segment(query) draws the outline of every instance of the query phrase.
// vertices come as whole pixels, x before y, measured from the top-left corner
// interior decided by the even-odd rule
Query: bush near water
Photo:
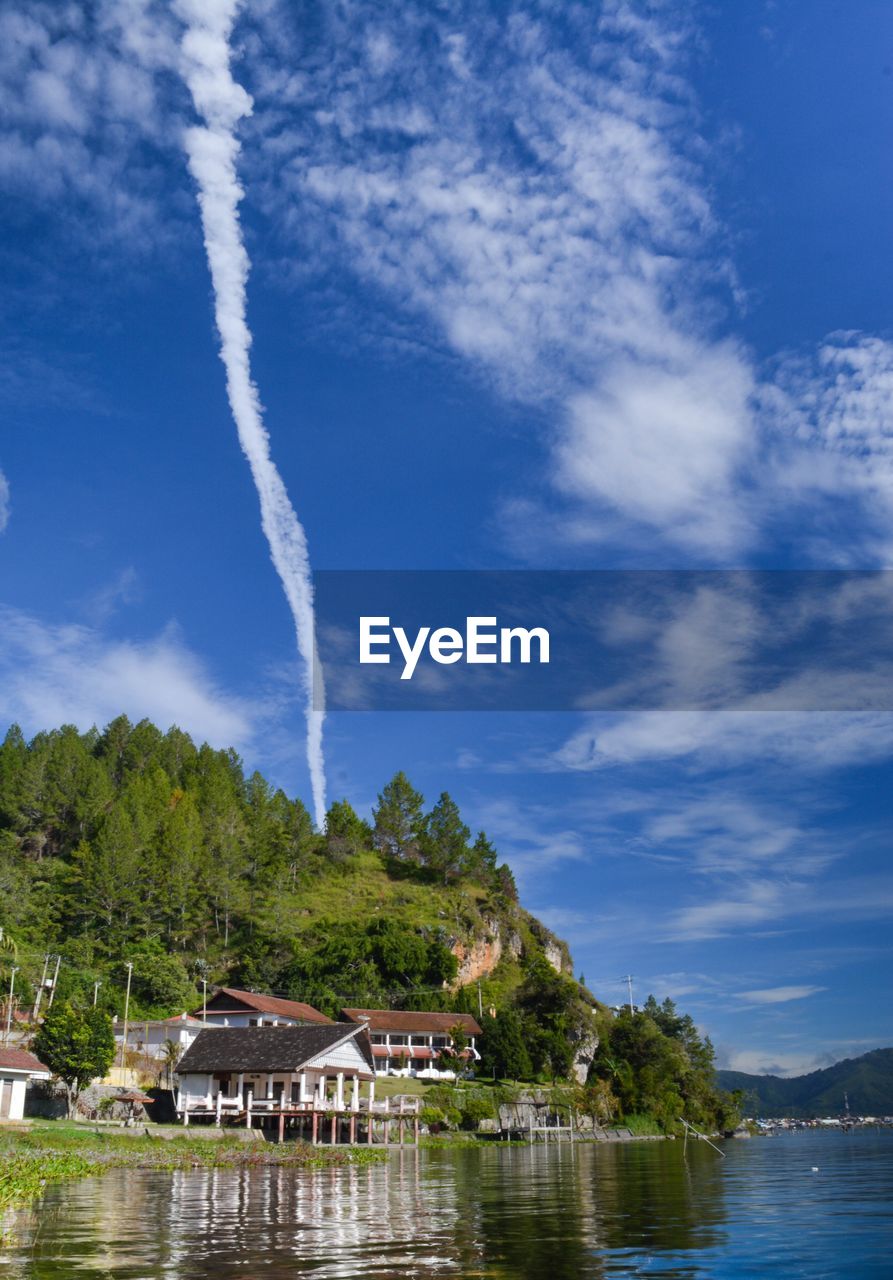
[[[176,727],[164,732],[146,720],[134,725],[122,715],[101,731],[64,726],[27,740],[14,725],[0,747],[0,925],[18,946],[16,989],[25,1009],[33,1000],[46,952],[62,954],[56,1000],[82,1010],[96,1004],[105,1014],[123,1014],[126,960],[133,963],[130,1018],[166,1017],[201,1003],[202,982],[271,991],[309,1002],[334,1017],[344,1005],[484,1012],[481,1071],[492,1077],[553,1082],[571,1079],[574,1063],[592,1063],[576,1103],[602,1122],[644,1112],[671,1129],[679,1115],[707,1128],[730,1127],[734,1109],[714,1088],[712,1047],[669,1002],[614,1016],[575,979],[567,946],[520,906],[512,873],[483,831],[473,835],[447,792],[428,805],[402,772],[385,785],[368,822],[343,799],[331,804],[324,833],[316,833],[304,803],[273,787],[257,772],[247,775],[236,752],[198,744]],[[443,1122],[469,1126],[487,1117],[485,1101],[468,1108],[446,1106]]]

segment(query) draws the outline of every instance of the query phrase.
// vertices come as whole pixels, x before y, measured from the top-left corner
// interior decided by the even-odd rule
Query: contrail
[[[272,460],[258,392],[251,375],[249,352],[252,339],[246,320],[246,285],[250,264],[242,239],[238,208],[243,192],[237,177],[236,163],[240,148],[234,132],[239,120],[252,112],[252,98],[231,76],[229,37],[242,0],[175,0],[174,10],[188,27],[182,41],[182,73],[204,126],[188,128],[183,136],[189,167],[196,182],[206,250],[215,297],[215,317],[220,339],[220,355],[225,367],[228,398],[242,449],[250,466],[260,503],[262,526],[294,620],[298,649],[304,664],[304,686],[306,694],[306,746],[316,825],[323,829],[326,807],[322,731],[324,710],[314,708],[312,681],[315,646],[312,580],[305,533],[292,506],[284,484]]]

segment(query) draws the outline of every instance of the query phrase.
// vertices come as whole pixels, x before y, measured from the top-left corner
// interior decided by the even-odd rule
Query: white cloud
[[[69,723],[85,730],[94,725],[102,726],[123,712],[136,722],[145,716],[164,728],[174,724],[219,748],[234,746],[242,751],[250,744],[263,714],[261,706],[222,690],[199,660],[172,628],[153,638],[138,641],[113,639],[90,627],[48,623],[21,611],[0,606],[0,715],[7,722],[18,722],[30,733]]]
[[[10,500],[9,485],[4,473],[0,470],[0,532],[4,531],[9,521],[10,515]]]
[[[826,990],[824,986],[808,985],[789,985],[746,991],[738,993],[739,998],[750,1004],[763,1005],[779,1004],[803,999]]]
[[[558,750],[540,761],[547,768],[588,771],[624,765],[673,760],[683,761],[696,771],[759,763],[780,763],[806,773],[880,760],[893,754],[893,714],[861,712],[655,711],[629,715],[593,717],[586,726],[572,734]]]
[[[344,16],[331,15],[299,53],[301,120],[284,110],[275,65],[253,64],[261,133],[257,178],[288,242],[330,266],[339,260],[376,293],[376,327],[382,328],[382,295],[511,397],[543,407],[553,489],[550,518],[517,531],[506,514],[514,546],[541,555],[547,542],[652,545],[655,529],[666,544],[722,564],[751,550],[794,512],[801,554],[845,562],[882,558],[889,550],[892,347],[875,337],[831,337],[810,360],[783,359],[769,370],[731,334],[738,289],[709,198],[708,151],[687,74],[687,52],[697,41],[687,6],[575,8],[563,14],[560,32],[542,6],[515,6],[504,19],[460,2],[446,14],[408,3],[391,19],[376,5],[357,3]],[[847,546],[833,545],[823,535],[827,503],[843,499],[859,505]],[[268,42],[290,28],[288,9],[274,5],[262,20]]]

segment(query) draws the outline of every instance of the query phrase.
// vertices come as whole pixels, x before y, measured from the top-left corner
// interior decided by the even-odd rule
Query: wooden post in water
[[[312,1144],[316,1145],[318,1141],[318,1114],[315,1108],[312,1114]]]
[[[331,1118],[330,1141],[333,1146],[336,1142],[336,1131],[337,1117],[334,1113]]]
[[[281,1144],[284,1142],[285,1123],[285,1115],[284,1110],[280,1109],[278,1127],[278,1143]]]

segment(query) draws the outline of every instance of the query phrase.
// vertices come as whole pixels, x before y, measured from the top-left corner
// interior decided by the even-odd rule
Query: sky
[[[87,4],[10,1],[0,11],[2,262],[0,402],[0,718],[33,733],[59,724],[102,725],[123,711],[237,750],[291,794],[313,803],[305,718],[303,530],[311,569],[885,569],[893,557],[893,373],[890,134],[893,123],[893,14],[883,0],[746,0],[742,3],[424,3],[100,0]],[[328,799],[347,798],[366,815],[387,778],[403,768],[431,802],[446,788],[515,870],[524,903],[570,942],[578,971],[602,1000],[620,1002],[632,973],[636,998],[672,996],[714,1040],[721,1066],[794,1073],[890,1043],[890,714],[862,712],[329,713],[318,760]]]

